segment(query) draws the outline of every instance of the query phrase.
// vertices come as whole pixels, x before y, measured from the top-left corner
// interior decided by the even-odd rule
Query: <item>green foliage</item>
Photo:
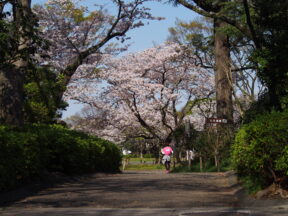
[[[12,31],[13,25],[10,23],[6,21],[1,19],[1,16],[3,16],[3,14],[0,14],[0,51],[1,49],[0,56],[0,64],[8,63],[7,61],[8,59],[9,61],[14,54],[15,49],[16,51],[16,42],[15,37],[11,37],[13,36],[9,33]]]
[[[119,148],[114,144],[108,141],[92,136],[83,133],[70,130],[58,125],[30,125],[23,128],[0,127],[0,171],[1,175],[0,180],[0,191],[12,188],[22,183],[38,177],[44,172],[60,172],[68,174],[77,174],[100,171],[103,172],[112,172],[119,171],[119,167],[121,162],[121,156]]]
[[[251,57],[251,60],[256,62],[259,66],[258,75],[263,83],[268,87],[269,99],[270,107],[269,112],[273,109],[280,110],[287,108],[288,104],[286,99],[288,94],[287,88],[288,80],[288,72],[287,68],[288,48],[287,36],[288,30],[288,15],[287,11],[288,7],[286,0],[275,1],[271,0],[264,1],[260,0],[253,0],[251,3],[252,20],[255,28],[256,36],[256,42],[258,42],[258,48]]]
[[[230,158],[230,150],[231,140],[233,136],[231,129],[229,125],[217,128],[218,134],[216,132],[216,128],[209,128],[209,127],[202,131],[197,133],[192,144],[192,147],[195,151],[198,157],[202,157],[203,165],[203,170],[208,171],[216,171],[217,169],[215,162],[215,156],[219,164],[219,171],[231,170],[230,163],[231,165]],[[200,171],[199,165],[196,170]]]
[[[260,178],[253,178],[246,176],[241,176],[240,180],[243,187],[246,188],[249,194],[254,194],[262,189],[263,189],[264,181]]]
[[[258,99],[258,100],[251,104],[250,108],[245,112],[243,117],[242,119],[242,123],[246,124],[251,122],[260,115],[267,113],[267,109],[268,111],[270,107],[271,106],[268,92],[263,92]]]
[[[11,64],[16,60],[23,59],[32,61],[29,56],[35,54],[37,48],[45,49],[47,46],[47,42],[40,37],[38,26],[38,21],[32,12],[24,13],[22,12],[26,9],[21,8],[20,4],[12,4],[16,8],[12,8],[18,10],[19,14],[18,18],[14,17],[11,21],[11,12],[1,12],[0,15],[0,64]],[[28,39],[30,45],[20,49],[19,48],[20,45],[23,45],[23,38]]]
[[[213,145],[214,147],[217,139],[215,132],[212,130],[203,130],[205,131],[198,132],[198,134],[195,140],[193,147],[194,150],[203,157],[204,160],[208,160],[209,158],[213,158],[214,150]]]
[[[262,188],[270,184],[280,178],[288,174],[288,168],[287,164],[288,160],[287,148],[288,138],[288,111],[283,112],[277,112],[267,113],[259,116],[253,121],[248,124],[243,125],[236,135],[235,141],[232,147],[232,162],[240,177],[243,177],[245,181],[249,183],[251,189]]]
[[[63,102],[52,103],[51,96],[56,92],[55,79],[51,79],[51,73],[47,70],[36,68],[35,64],[39,66],[39,62],[33,57],[38,49],[44,50],[47,49],[47,41],[44,40],[39,32],[37,21],[37,19],[29,8],[23,7],[19,4],[13,4],[10,2],[12,5],[12,11],[17,12],[18,16],[13,16],[8,12],[0,13],[0,69],[2,78],[1,82],[6,90],[0,92],[0,97],[4,99],[1,102],[1,109],[2,113],[1,118],[1,122],[11,123],[11,121],[8,113],[13,116],[14,122],[18,122],[18,124],[22,124],[24,122],[40,122],[51,123],[53,119],[59,116],[55,114],[57,109],[63,109],[65,105]],[[21,67],[16,66],[17,61],[21,62]],[[16,93],[11,96],[10,90]],[[6,1],[2,6],[7,3],[10,3]],[[25,94],[23,94],[24,89],[25,87]],[[24,117],[23,116],[23,111],[25,112]],[[47,76],[44,78],[44,74]],[[18,110],[13,112],[12,110]]]
[[[213,53],[212,44],[213,44],[212,33],[213,31],[211,27],[211,20],[206,19],[204,19],[200,21],[199,20],[195,20],[190,22],[185,22],[178,20],[177,20],[175,24],[177,26],[169,28],[169,32],[170,34],[168,40],[174,42],[185,45],[190,48],[192,53],[198,55],[201,53],[204,53],[208,55]]]
[[[67,107],[67,103],[63,101],[58,101],[58,95],[65,90],[65,86],[62,84],[61,77],[59,79],[56,74],[47,68],[33,67],[26,72],[26,84],[24,85],[25,95],[25,106],[24,104],[25,121],[31,123],[52,123],[56,119],[61,117],[59,111],[64,109]]]

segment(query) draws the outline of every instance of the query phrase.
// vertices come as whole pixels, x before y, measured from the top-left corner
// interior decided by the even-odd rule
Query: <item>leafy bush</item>
[[[259,116],[255,120],[248,124],[243,125],[236,135],[235,142],[232,147],[232,162],[240,177],[245,178],[249,184],[250,189],[262,188],[288,175],[288,111],[283,112],[274,112]]]
[[[44,172],[61,172],[67,174],[77,174],[100,171],[103,172],[112,172],[119,171],[119,167],[121,162],[121,156],[119,148],[114,144],[108,141],[76,131],[73,131],[58,125],[34,125],[21,128],[15,128],[0,126],[0,178],[0,191],[8,189],[39,176]]]
[[[24,90],[25,94],[24,111],[24,118],[25,122],[34,123],[41,123],[50,124],[56,121],[54,120],[62,116],[58,111],[66,108],[68,104],[62,100],[58,100],[57,95],[65,90],[65,85],[63,85],[63,81],[61,76],[57,77],[55,73],[47,68],[43,67],[33,67],[26,71],[25,80]]]
[[[270,111],[271,111],[271,106],[270,102],[271,100],[269,96],[268,92],[263,92],[259,97],[257,101],[253,102],[250,106],[250,107],[245,113],[242,119],[242,122],[245,124],[252,122],[258,115],[266,115],[264,114]]]

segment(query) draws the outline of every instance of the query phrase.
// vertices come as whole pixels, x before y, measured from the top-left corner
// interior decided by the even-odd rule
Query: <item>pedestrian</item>
[[[173,153],[173,149],[169,146],[172,144],[168,143],[167,143],[165,147],[162,150],[161,148],[161,153],[164,154],[162,161],[163,164],[165,165],[166,173],[169,173],[170,171],[171,155]]]

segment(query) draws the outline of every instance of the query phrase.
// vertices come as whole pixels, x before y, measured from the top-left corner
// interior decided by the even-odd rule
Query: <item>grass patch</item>
[[[126,166],[125,170],[163,170],[165,169],[164,166],[165,165],[153,164],[130,164]]]
[[[160,164],[151,164],[156,160],[153,158],[143,158],[142,163],[140,163],[141,159],[142,158],[129,158],[129,162],[127,166],[126,164],[125,170],[165,170],[165,169],[164,165]],[[188,167],[188,162],[183,162],[183,164],[178,164],[174,169],[173,166],[173,160],[171,163],[171,172],[175,173],[188,172],[200,172],[200,165],[199,161],[195,160],[197,161],[192,161],[191,168]],[[209,161],[211,162],[207,162],[205,168],[204,166],[202,172],[217,172],[217,168],[214,165],[213,161]],[[227,171],[232,170],[230,161],[228,160],[223,160],[221,164],[220,171],[223,172]]]
[[[153,162],[156,160],[153,158],[143,158],[142,161],[142,162],[146,163],[144,162]],[[141,162],[141,158],[130,158],[129,161],[134,162]]]
[[[173,173],[188,172],[200,172],[200,163],[196,161],[194,163],[193,160],[190,169],[187,162],[186,164],[185,162],[182,164],[176,165],[176,167],[171,169]],[[217,168],[215,167],[213,162],[207,162],[205,168],[204,166],[202,172],[217,172]],[[228,160],[224,161],[223,161],[222,165],[221,163],[220,171],[223,172],[227,171],[232,170],[231,164],[230,164]]]

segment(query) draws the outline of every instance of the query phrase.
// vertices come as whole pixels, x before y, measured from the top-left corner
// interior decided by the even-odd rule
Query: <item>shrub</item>
[[[245,178],[249,184],[250,189],[263,188],[283,177],[288,175],[288,111],[283,112],[274,112],[258,116],[256,119],[248,124],[243,125],[236,135],[235,141],[232,147],[232,162],[240,177]]]
[[[16,128],[0,126],[0,178],[0,190],[8,189],[39,176],[44,172],[61,172],[67,174],[78,174],[101,171],[102,172],[112,172],[119,171],[119,167],[121,162],[121,156],[119,148],[114,144],[108,141],[76,131],[73,131],[58,125],[32,125],[21,128]]]

